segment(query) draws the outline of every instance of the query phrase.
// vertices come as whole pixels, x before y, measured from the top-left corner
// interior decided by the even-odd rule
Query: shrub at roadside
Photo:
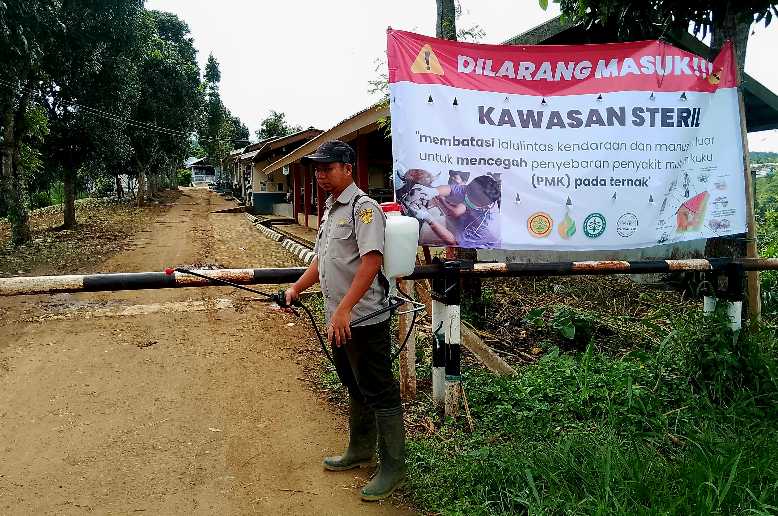
[[[778,419],[778,383],[775,376],[776,336],[767,328],[744,331],[735,345],[724,314],[709,316],[693,313],[680,320],[659,347],[648,352],[636,351],[619,358],[597,351],[594,343],[575,356],[552,351],[537,363],[524,368],[514,377],[498,377],[478,371],[466,372],[465,386],[477,430],[471,434],[451,424],[432,437],[412,440],[408,447],[413,495],[420,508],[450,514],[702,514],[773,513],[778,511],[778,440],[774,435]]]
[[[178,187],[179,186],[187,187],[192,185],[192,174],[190,170],[186,169],[178,169],[176,175]]]

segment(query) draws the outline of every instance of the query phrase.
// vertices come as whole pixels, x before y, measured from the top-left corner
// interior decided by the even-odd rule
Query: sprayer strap
[[[388,296],[390,289],[390,285],[389,281],[384,274],[382,269],[379,269],[377,277],[379,284],[383,287],[385,292],[385,296]],[[360,198],[365,197],[370,199],[367,195],[363,194],[358,194],[354,196],[352,204],[352,219],[354,226],[354,235],[356,239],[356,205]],[[385,217],[383,211],[379,209],[380,214]]]

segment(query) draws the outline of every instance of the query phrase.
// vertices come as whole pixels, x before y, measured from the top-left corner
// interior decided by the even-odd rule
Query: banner
[[[573,250],[624,249],[746,232],[743,157],[733,49],[728,43],[713,63],[660,41],[570,46],[502,46],[459,43],[390,29],[387,36],[395,194],[407,214],[421,220],[421,244],[479,248]]]

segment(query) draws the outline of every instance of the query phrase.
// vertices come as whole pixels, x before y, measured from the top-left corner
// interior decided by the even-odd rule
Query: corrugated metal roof
[[[298,160],[303,156],[309,154],[325,141],[333,139],[338,139],[366,127],[376,123],[379,119],[384,118],[389,115],[389,107],[380,103],[376,103],[343,120],[328,130],[323,132],[300,147],[266,167],[263,172],[268,174]]]
[[[253,151],[241,154],[239,158],[241,161],[248,160],[252,160],[260,151],[259,149]]]

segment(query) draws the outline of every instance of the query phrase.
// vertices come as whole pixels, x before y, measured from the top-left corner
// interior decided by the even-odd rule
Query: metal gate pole
[[[436,292],[445,290],[444,281],[442,278],[435,278],[431,279],[432,331],[432,387],[433,401],[437,407],[443,406],[445,395],[445,335],[444,324],[446,313],[446,306],[438,297]]]
[[[727,315],[730,321],[730,327],[734,333],[733,338],[736,341],[742,326],[742,309],[744,294],[745,271],[741,264],[733,263],[726,266],[725,273],[726,285],[723,289],[719,282],[721,275],[717,273],[713,273],[713,279],[712,283],[714,284],[713,294],[704,296],[703,301],[703,313],[710,314],[714,312],[719,301],[725,302],[726,310]]]
[[[444,273],[432,279],[433,339],[433,399],[438,407],[443,406],[445,416],[456,417],[458,413],[461,394],[461,357],[460,306],[461,294],[459,276],[461,264],[457,261],[447,261],[442,264]]]

